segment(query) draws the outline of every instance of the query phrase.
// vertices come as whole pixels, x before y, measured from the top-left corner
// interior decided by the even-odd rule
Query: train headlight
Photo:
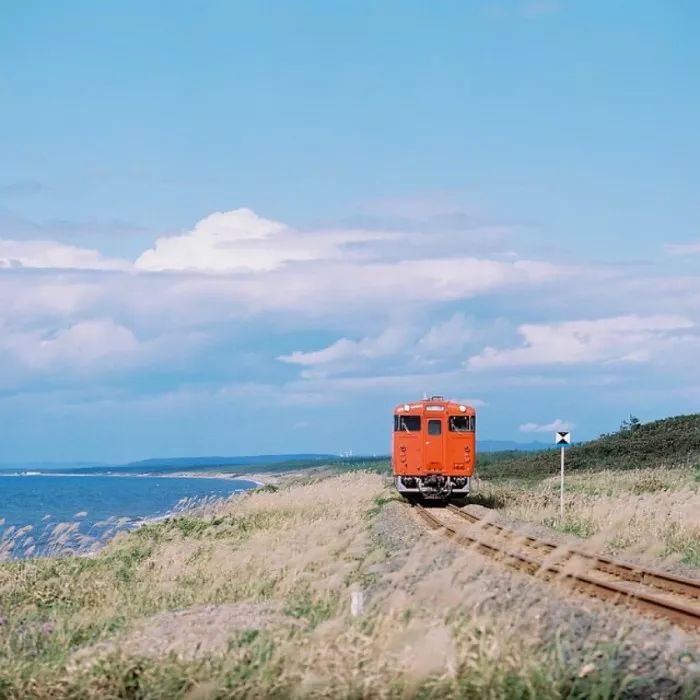
[[[460,404],[459,409],[461,412],[465,412],[466,410],[466,406]]]
[[[409,411],[410,409],[410,408],[409,404],[404,404],[403,408],[404,408],[405,411]]]

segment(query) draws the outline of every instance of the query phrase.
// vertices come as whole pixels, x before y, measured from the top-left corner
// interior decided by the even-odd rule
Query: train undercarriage
[[[409,501],[427,500],[438,501],[459,501],[467,498],[470,490],[470,477],[453,477],[440,474],[427,474],[419,476],[395,476],[395,483],[397,490]]]

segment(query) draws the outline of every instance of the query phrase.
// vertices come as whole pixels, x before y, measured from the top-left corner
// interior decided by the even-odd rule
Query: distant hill
[[[567,470],[591,469],[624,469],[653,466],[670,466],[695,462],[700,465],[700,413],[673,417],[646,423],[627,425],[616,432],[602,435],[596,439],[567,448],[566,459]],[[540,474],[547,471],[555,472],[558,467],[558,460],[549,450],[527,454],[503,453],[493,453],[480,459],[480,470],[483,476]]]
[[[295,461],[320,460],[337,457],[337,455],[310,453],[303,453],[299,454],[282,454],[238,456],[228,457],[216,456],[169,458],[153,458],[129,463],[119,468],[135,468],[139,469],[165,467],[211,467],[244,465],[249,466]]]
[[[496,440],[477,440],[477,452],[521,451],[527,452],[536,451],[541,451],[553,446],[552,444],[541,442],[534,442],[522,443],[514,441]]]
[[[221,456],[147,459],[122,465],[100,465],[80,466],[73,463],[62,467],[55,466],[49,469],[36,464],[26,466],[21,470],[49,471],[69,474],[167,474],[185,471],[194,472],[220,471],[235,474],[254,470],[288,469],[315,465],[340,458],[336,455],[314,454],[285,454],[281,455],[254,455],[227,457]]]
[[[92,467],[101,467],[108,466],[94,462],[78,462],[41,461],[37,462],[6,462],[0,463],[0,471],[24,471],[28,470],[39,471],[62,471],[69,469]]]

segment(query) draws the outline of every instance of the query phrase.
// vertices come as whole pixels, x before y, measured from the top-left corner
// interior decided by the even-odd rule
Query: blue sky
[[[509,0],[461,2],[173,2],[167,3],[15,0],[0,9],[0,461],[72,459],[119,461],[155,455],[314,451],[387,452],[390,407],[428,392],[472,401],[479,409],[481,437],[549,441],[552,427],[570,424],[579,440],[613,429],[631,412],[644,420],[697,410],[700,399],[700,212],[697,201],[700,178],[700,47],[693,34],[700,14],[696,3]]]

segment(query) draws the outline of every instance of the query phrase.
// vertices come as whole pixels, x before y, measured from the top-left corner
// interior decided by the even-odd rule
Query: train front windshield
[[[419,432],[421,429],[421,420],[420,416],[406,415],[402,416],[394,415],[394,432]]]
[[[465,416],[461,415],[459,416],[450,416],[448,426],[450,432],[475,432],[475,416]]]

